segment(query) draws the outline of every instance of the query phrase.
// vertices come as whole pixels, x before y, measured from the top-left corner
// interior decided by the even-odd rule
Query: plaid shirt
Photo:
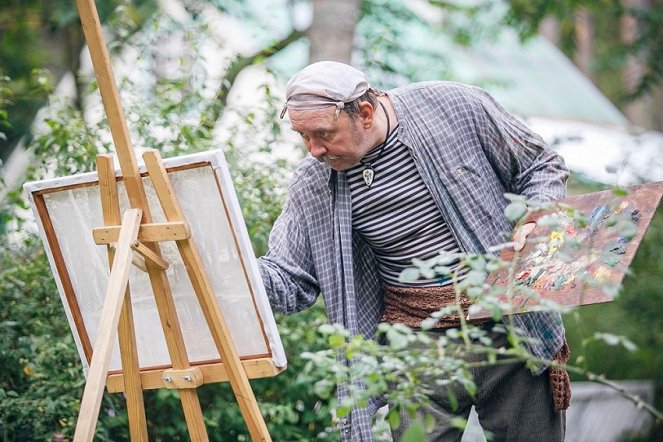
[[[399,121],[398,139],[409,148],[423,179],[462,250],[469,253],[484,253],[489,247],[502,243],[513,227],[502,213],[508,202],[503,195],[506,191],[544,202],[564,197],[568,172],[561,158],[547,147],[544,141],[507,112],[489,95],[479,88],[448,82],[423,82],[388,92]],[[374,336],[383,308],[383,295],[374,254],[352,229],[351,201],[345,173],[332,171],[328,165],[309,157],[298,168],[290,185],[287,201],[271,232],[268,254],[259,260],[261,272],[272,307],[288,314],[306,309],[314,303],[319,293],[323,294],[329,322],[342,324],[352,333]],[[516,316],[516,324],[539,341],[539,345],[531,344],[529,350],[536,356],[550,359],[561,348],[564,332],[560,315],[530,313]],[[382,404],[376,399],[363,408],[356,408],[340,424],[343,440],[371,441],[371,417]],[[339,399],[347,394],[347,389],[339,387]]]

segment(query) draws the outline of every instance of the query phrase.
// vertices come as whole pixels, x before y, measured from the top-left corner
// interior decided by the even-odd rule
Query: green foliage
[[[492,17],[500,15],[500,3],[487,0],[472,2],[454,2],[429,0],[430,4],[438,8],[422,9],[414,7],[411,2],[401,0],[388,2],[376,0],[360,1],[361,17],[356,30],[363,43],[359,46],[364,64],[364,68],[369,78],[379,79],[379,88],[386,89],[402,85],[407,82],[437,79],[455,80],[457,74],[452,67],[449,51],[453,46],[470,46],[475,42],[493,37],[502,25]],[[427,44],[423,42],[435,42],[435,44]]]
[[[663,21],[663,7],[655,2],[648,7],[615,0],[604,1],[592,0],[566,0],[553,2],[546,0],[509,0],[505,23],[514,28],[525,38],[537,33],[541,23],[546,17],[554,17],[559,21],[562,49],[571,57],[576,49],[576,25],[577,15],[581,12],[588,12],[596,23],[597,58],[593,66],[599,87],[615,102],[620,103],[646,95],[663,79],[663,38],[660,31]],[[628,56],[638,58],[643,64],[643,75],[634,89],[630,90],[617,86],[623,84],[619,76],[623,77],[627,69],[626,62]],[[637,32],[631,41],[627,41],[614,31],[621,28],[626,21],[631,21]]]
[[[47,95],[41,92],[40,81],[46,68],[51,69],[56,81],[68,70],[73,70],[72,74],[77,75],[78,57],[83,46],[83,35],[75,2],[70,1],[22,0],[5,2],[0,12],[0,76],[5,75],[12,79],[8,86],[15,98],[7,108],[10,126],[3,129],[6,139],[0,138],[0,158],[4,158],[10,149],[22,136],[31,134],[30,127],[37,111],[46,101]],[[112,20],[120,42],[123,36],[136,29],[155,8],[152,0],[129,1],[125,0],[96,1],[101,22]]]
[[[0,438],[5,441],[29,441],[64,440],[72,436],[84,383],[80,363],[60,300],[40,240],[31,235],[18,242],[9,240],[5,233],[0,239],[0,302],[3,307],[0,313],[0,364],[3,368],[0,379]],[[113,425],[112,416],[102,413],[98,440],[109,440],[109,430]],[[121,398],[106,397],[103,408],[116,407],[115,403]]]
[[[327,398],[338,384],[348,386],[349,396],[337,406],[338,416],[349,412],[354,405],[364,404],[372,396],[384,397],[390,405],[386,420],[392,428],[402,425],[399,413],[403,411],[413,417],[428,401],[427,392],[440,386],[457,384],[471,395],[477,394],[470,368],[520,361],[533,368],[554,363],[539,359],[529,353],[526,344],[530,338],[521,334],[512,317],[520,311],[512,302],[515,296],[525,296],[538,301],[537,311],[558,312],[567,310],[549,301],[545,302],[525,283],[522,275],[516,274],[519,252],[514,252],[509,259],[503,259],[492,253],[480,254],[454,254],[444,253],[427,261],[413,260],[413,268],[401,275],[402,280],[428,278],[438,275],[452,278],[457,293],[456,302],[432,314],[430,318],[422,322],[421,331],[415,331],[401,324],[382,324],[378,326],[379,339],[375,340],[353,335],[339,325],[322,325],[319,332],[326,334],[330,349],[301,355],[310,361],[305,369],[323,378],[316,384],[316,393]],[[561,237],[557,247],[558,259],[573,259],[572,251],[565,250],[564,244],[570,243],[580,228],[596,229],[599,225],[616,235],[632,232],[632,226],[624,228],[625,211],[615,210],[614,214],[589,217],[566,205],[554,203],[542,204],[528,201],[518,195],[506,195],[511,203],[506,209],[519,227],[532,212],[553,209],[553,214],[539,218],[537,224],[548,229],[551,237]],[[603,373],[605,359],[589,361],[587,356],[594,348],[603,353],[608,345],[615,354],[637,354],[638,350],[631,337],[622,336],[621,330],[597,331],[592,325],[592,334],[581,343],[586,352],[583,359],[576,359],[565,367],[578,377],[615,387]],[[466,318],[481,312],[492,312],[497,325],[493,328],[508,334],[509,348],[494,348],[487,331],[468,322]],[[439,319],[457,314],[460,326],[434,334],[426,333]],[[415,421],[406,434],[410,440],[423,440],[430,417],[426,415],[424,420]],[[597,275],[586,275],[577,283],[610,291],[613,287]],[[457,258],[468,270],[465,277],[459,280],[458,270],[453,271],[447,266]],[[637,397],[626,396],[658,418],[663,416],[659,410],[644,403]],[[473,304],[465,313],[461,307],[460,291],[467,293]],[[487,278],[490,272],[501,271],[505,280],[497,284]],[[560,210],[569,215],[564,220],[574,220],[572,227],[554,215]],[[598,253],[591,242],[584,245],[583,253]],[[335,357],[339,350],[352,364],[346,365]],[[540,239],[530,234],[529,242],[536,244]],[[456,400],[452,394],[449,399],[452,405]],[[620,189],[614,195],[625,196]],[[463,429],[466,422],[457,422]],[[507,320],[499,321],[504,313]],[[493,252],[510,246],[506,244]],[[660,254],[660,247],[654,252]]]

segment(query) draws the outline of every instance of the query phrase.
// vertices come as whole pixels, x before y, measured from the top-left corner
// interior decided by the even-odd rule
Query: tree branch
[[[305,35],[306,30],[301,31],[293,29],[285,38],[276,41],[270,45],[251,55],[243,56],[238,54],[230,64],[220,84],[220,86],[214,98],[203,112],[201,119],[201,126],[209,130],[213,129],[216,122],[220,117],[227,104],[227,99],[230,91],[236,79],[242,70],[251,65],[256,63],[277,53]]]

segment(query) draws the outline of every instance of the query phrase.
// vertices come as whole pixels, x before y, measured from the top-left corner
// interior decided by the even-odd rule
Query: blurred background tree
[[[254,17],[255,3],[236,0],[160,1],[101,0],[97,2],[113,58],[133,44],[155,77],[146,85],[121,78],[123,94],[134,94],[126,110],[136,145],[158,148],[167,156],[220,146],[225,150],[256,253],[264,254],[269,230],[281,207],[292,163],[285,160],[264,160],[280,149],[298,152],[292,139],[282,135],[277,118],[279,100],[266,82],[259,89],[266,107],[232,106],[229,99],[240,76],[263,63],[278,70],[275,56],[296,45],[307,45],[310,60],[360,61],[382,84],[395,84],[420,78],[454,78],[432,40],[430,51],[412,51],[403,35],[403,23],[419,23],[451,37],[456,44],[468,45],[506,26],[517,30],[523,39],[541,32],[557,44],[637,126],[663,130],[661,89],[663,4],[657,0],[600,1],[596,0],[530,1],[416,2],[364,0],[282,2],[272,12],[272,21]],[[8,1],[0,11],[0,159],[4,161],[20,142],[34,152],[31,168],[21,179],[41,178],[44,173],[69,174],[93,168],[94,154],[111,150],[104,117],[94,113],[94,81],[82,74],[84,43],[74,2],[54,0]],[[17,183],[4,185],[0,178],[0,364],[6,369],[0,377],[0,424],[3,440],[66,440],[71,435],[83,382],[75,349],[40,242],[25,227],[26,206]],[[663,222],[659,213],[633,265],[634,277],[628,278],[617,302],[581,309],[566,319],[575,356],[586,366],[615,378],[654,378],[661,407],[663,362],[657,351],[663,340],[661,288],[663,263],[660,259]],[[316,331],[324,316],[321,305],[311,311],[278,320],[290,363],[289,370],[275,379],[255,381],[254,385],[276,440],[313,440],[328,434],[330,402],[316,398],[312,380],[298,377],[300,351],[322,349],[326,344]],[[212,62],[225,66],[211,87],[198,78],[212,75],[200,67],[202,36],[234,31],[226,20],[216,30],[207,19],[224,15],[253,30],[252,44]],[[247,438],[227,388],[213,385],[203,389],[207,421],[220,441]],[[162,440],[181,440],[186,431],[173,416],[179,406],[169,391],[147,394],[151,433]],[[107,396],[104,401],[99,440],[126,440],[126,418],[120,398]],[[156,52],[160,39],[184,30],[190,51],[175,60],[177,76],[162,74]],[[640,348],[632,354],[582,345],[596,330],[621,334],[625,329]],[[73,78],[73,98],[62,104],[53,92],[67,75]],[[489,8],[499,8],[501,19],[487,24],[479,18]],[[596,190],[602,186],[576,180],[572,184],[575,193]],[[43,129],[35,130],[34,121],[38,110],[48,104]],[[164,15],[177,16],[183,10],[192,21],[160,20]],[[433,26],[424,16],[432,9],[443,13]],[[138,35],[147,28],[153,37]],[[273,80],[282,86],[284,77]]]

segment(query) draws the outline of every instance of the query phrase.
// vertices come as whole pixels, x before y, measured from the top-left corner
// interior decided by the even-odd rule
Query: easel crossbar
[[[192,236],[187,224],[181,220],[176,222],[150,223],[143,223],[140,227],[137,239],[141,242],[149,242],[174,241],[188,239]],[[105,226],[93,228],[93,236],[94,240],[97,245],[107,245],[117,242],[119,235],[119,226]]]
[[[261,358],[250,360],[242,361],[242,365],[249,379],[253,379],[276,376],[286,368],[277,367],[271,358]],[[205,383],[227,382],[230,379],[222,362],[210,364],[196,365],[201,369]],[[143,370],[140,374],[142,388],[146,390],[164,388],[163,374],[166,369],[156,369],[152,370]],[[111,393],[117,393],[124,392],[124,376],[121,372],[116,374],[110,374],[107,379],[107,390]]]

